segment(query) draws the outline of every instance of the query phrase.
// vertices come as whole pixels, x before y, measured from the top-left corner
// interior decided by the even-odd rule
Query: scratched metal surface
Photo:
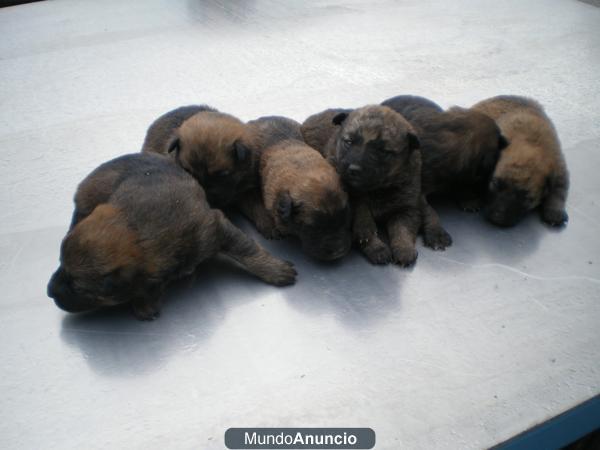
[[[482,448],[496,443],[600,393],[600,179],[600,84],[600,9],[581,2],[551,0],[463,1],[320,0],[315,2],[239,1],[108,0],[103,2],[58,0],[0,9],[0,287],[0,448],[223,448],[223,431],[234,426],[371,426],[377,433],[377,448]],[[158,322],[139,323],[123,312],[68,317],[45,296],[45,283],[57,264],[59,244],[68,224],[74,187],[92,168],[114,156],[139,149],[148,123],[159,114],[181,104],[205,102],[247,120],[265,114],[284,114],[299,120],[328,106],[351,106],[380,101],[400,92],[426,95],[446,106],[465,105],[498,93],[527,93],[544,103],[557,125],[572,174],[568,229],[558,232],[546,228],[533,216],[510,231],[493,228],[478,217],[446,208],[441,215],[456,244],[441,254],[422,248],[414,270],[372,267],[356,253],[336,265],[321,265],[307,259],[293,242],[265,243],[273,252],[296,262],[300,276],[295,288],[271,288],[224,263],[207,266],[198,282],[172,290]]]

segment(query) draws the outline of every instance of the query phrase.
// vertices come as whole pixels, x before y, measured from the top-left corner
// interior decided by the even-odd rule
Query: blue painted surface
[[[600,394],[590,400],[542,424],[494,448],[496,450],[520,450],[539,449],[552,450],[561,448],[600,428]]]

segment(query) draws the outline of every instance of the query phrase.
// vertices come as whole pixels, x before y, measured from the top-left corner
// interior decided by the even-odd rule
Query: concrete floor
[[[272,0],[185,0],[103,1],[58,0],[0,9],[0,334],[0,448],[222,448],[225,429],[244,426],[324,426],[373,427],[379,449],[471,449],[491,446],[600,393],[600,152],[600,8],[570,0],[447,1],[331,0],[283,2]],[[94,166],[119,154],[138,151],[149,123],[158,115],[178,105],[205,102],[247,120],[266,114],[283,114],[299,120],[328,106],[359,106],[403,93],[426,95],[444,105],[470,105],[483,98],[501,93],[528,94],[542,102],[557,125],[572,177],[567,230],[548,230],[534,215],[510,231],[494,228],[477,216],[443,208],[442,217],[456,244],[443,253],[422,249],[415,269],[372,267],[357,253],[334,265],[319,265],[301,254],[295,242],[265,243],[274,253],[295,261],[300,274],[296,287],[281,289],[270,287],[224,263],[205,266],[205,275],[193,286],[174,288],[158,322],[140,324],[123,311],[71,317],[57,309],[45,293],[46,282],[57,263],[60,241],[69,223],[75,186]],[[239,225],[256,235],[242,220]]]

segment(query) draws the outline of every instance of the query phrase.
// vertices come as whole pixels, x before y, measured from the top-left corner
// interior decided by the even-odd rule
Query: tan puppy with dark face
[[[497,96],[478,103],[472,107],[495,120],[510,143],[502,152],[489,185],[485,211],[487,218],[493,223],[503,226],[513,226],[529,211],[539,206],[542,220],[553,226],[561,226],[567,224],[568,218],[565,208],[569,185],[569,175],[556,131],[554,126],[541,105],[532,99],[516,96]]]
[[[79,186],[75,198],[75,210],[70,230],[62,242],[60,266],[48,283],[48,294],[60,308],[70,312],[86,311],[119,304],[130,303],[138,319],[151,320],[157,316],[160,308],[162,293],[169,282],[194,272],[200,263],[220,252],[236,260],[251,273],[271,284],[285,285],[294,283],[296,274],[293,266],[272,256],[228,221],[221,211],[210,208],[199,184],[168,158],[153,154],[133,154],[117,158],[102,165],[90,174]]]
[[[253,196],[248,196],[239,203],[240,208],[263,235],[269,238],[291,235],[297,236],[301,240],[303,248],[310,256],[322,260],[330,260],[341,258],[349,251],[351,244],[349,201],[338,175],[333,167],[315,150],[306,145],[303,141],[299,123],[288,118],[277,116],[267,116],[248,122],[248,128],[252,130],[253,140],[261,151],[259,174],[261,182],[261,190]]]
[[[204,188],[211,206],[222,207],[227,206],[241,194],[253,188],[258,188],[258,153],[247,125],[232,115],[222,113],[205,106],[192,106],[175,109],[158,118],[149,128],[142,152],[172,153],[177,163],[193,176]]]
[[[341,181],[334,168],[315,150],[298,140],[284,140],[266,149],[261,158],[260,170],[263,200],[266,211],[273,217],[277,230],[283,235],[293,235],[300,238],[304,250],[313,257],[322,260],[332,260],[340,258],[348,253],[352,243],[350,226],[351,216],[348,197],[343,189]]]
[[[421,222],[421,216],[419,207],[421,192],[421,158],[418,139],[413,128],[402,115],[385,106],[371,105],[353,110],[330,109],[309,117],[302,125],[302,134],[309,145],[320,146],[319,151],[334,165],[350,195],[353,212],[353,239],[373,264],[385,264],[393,262],[403,266],[413,265],[417,257],[415,242]],[[389,238],[390,246],[378,236],[378,224],[385,225]]]

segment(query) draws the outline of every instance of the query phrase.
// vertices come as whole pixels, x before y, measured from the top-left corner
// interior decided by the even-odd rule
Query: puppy
[[[148,129],[146,135],[142,148],[142,152],[149,152],[166,154],[176,131],[186,120],[197,113],[204,111],[216,112],[217,110],[207,105],[191,105],[180,107],[164,114],[155,120]]]
[[[482,113],[474,110],[454,107],[446,111],[430,100],[416,96],[402,95],[387,100],[382,103],[400,113],[411,123],[420,139],[422,159],[422,190],[421,205],[423,238],[425,245],[434,249],[443,250],[452,243],[451,237],[442,226],[438,215],[428,202],[428,196],[434,194],[450,195],[457,200],[463,209],[473,211],[478,210],[487,185],[491,177],[502,149],[507,146],[507,141],[494,121]]]
[[[485,213],[487,218],[495,224],[502,226],[511,226],[516,224],[527,212],[540,206],[541,219],[552,226],[563,226],[569,221],[565,207],[569,186],[569,175],[555,127],[541,105],[534,100],[518,96],[497,96],[478,103],[472,108],[487,115],[496,121],[511,143],[502,153],[489,184],[488,196]]]
[[[351,213],[347,194],[343,189],[341,181],[334,168],[325,160],[321,154],[298,139],[281,140],[263,151],[260,164],[260,173],[262,188],[262,197],[265,213],[273,219],[276,235],[296,235],[301,241],[304,251],[314,258],[327,261],[341,258],[349,252],[352,242],[350,227]]]
[[[353,239],[369,260],[375,264],[386,264],[392,262],[405,266],[412,265],[416,260],[415,240],[421,221],[419,207],[421,187],[421,158],[418,139],[411,125],[399,114],[385,106],[372,105],[353,110],[328,110],[310,117],[303,123],[302,132],[308,144],[313,145],[335,166],[349,192],[353,212],[352,227]],[[378,237],[377,224],[385,225],[389,236],[390,246]]]
[[[194,272],[199,263],[219,253],[225,254],[237,261],[251,273],[268,283],[280,286],[294,283],[296,274],[293,266],[272,256],[228,221],[220,211],[209,208],[200,184],[166,157],[149,153],[122,156],[102,165],[92,172],[80,185],[75,196],[75,210],[70,230],[62,242],[60,265],[48,284],[48,294],[60,308],[70,312],[87,311],[102,307],[131,302],[135,316],[142,320],[152,320],[159,314],[162,292],[169,282]]]
[[[258,163],[259,157],[250,139],[248,126],[235,117],[215,110],[206,106],[189,106],[170,111],[157,119],[148,130],[142,152],[172,153],[177,163],[194,177],[204,188],[210,204],[216,207],[224,207],[232,203],[238,195],[252,189],[258,188]]]

